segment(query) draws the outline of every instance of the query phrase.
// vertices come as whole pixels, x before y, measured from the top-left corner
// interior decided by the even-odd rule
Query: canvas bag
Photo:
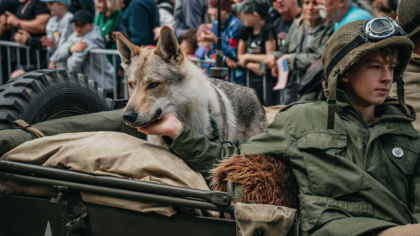
[[[205,190],[209,189],[204,179],[200,173],[191,169],[182,159],[171,153],[165,148],[126,134],[117,132],[81,132],[77,133],[68,133],[45,137],[26,142],[3,155],[1,159],[40,165],[47,167],[61,168],[90,174],[116,177],[169,185]],[[142,212],[155,212],[162,215],[171,216],[176,213],[175,208],[163,206],[157,203],[148,203],[122,199],[81,192],[82,199],[86,202],[110,206]],[[0,182],[0,190],[7,192],[24,194],[48,193],[44,187],[40,187],[37,193],[32,186],[21,188],[9,182]]]

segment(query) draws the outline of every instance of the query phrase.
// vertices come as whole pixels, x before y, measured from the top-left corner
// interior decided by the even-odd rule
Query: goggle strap
[[[410,32],[412,32],[416,27],[420,25],[419,23],[420,19],[420,15],[417,15],[416,17],[409,22],[403,27],[404,31],[410,34]]]
[[[326,82],[328,87],[328,80],[329,76],[333,69],[343,57],[347,55],[350,51],[362,44],[367,42],[368,40],[367,35],[366,37],[363,33],[362,35],[359,35],[342,49],[341,51],[337,53],[328,65],[325,72],[326,78]]]

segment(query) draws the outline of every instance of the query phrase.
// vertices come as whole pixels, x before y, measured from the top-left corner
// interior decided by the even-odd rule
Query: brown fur
[[[216,191],[226,191],[228,181],[240,184],[244,189],[244,196],[238,201],[245,203],[254,203],[278,205],[294,208],[298,208],[298,190],[296,182],[290,168],[281,161],[276,158],[270,156],[258,154],[246,154],[242,155],[235,155],[226,160],[222,161],[212,172],[212,185]]]

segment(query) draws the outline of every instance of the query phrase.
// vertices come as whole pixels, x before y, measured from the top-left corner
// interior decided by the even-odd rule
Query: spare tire
[[[12,122],[18,119],[22,119],[31,124],[47,120],[64,117],[102,111],[111,110],[111,102],[108,102],[103,89],[98,89],[96,82],[90,80],[85,76],[71,71],[61,70],[38,70],[27,73],[0,86],[0,130],[12,128]]]

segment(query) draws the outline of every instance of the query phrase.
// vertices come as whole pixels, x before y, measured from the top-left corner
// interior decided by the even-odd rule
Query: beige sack
[[[247,204],[239,202],[235,204],[235,217],[237,224],[237,235],[240,236],[267,235],[271,235],[282,236],[287,235],[294,222],[295,217],[296,213],[296,209],[288,208],[283,206],[279,206],[263,204]]]
[[[164,148],[126,134],[115,132],[85,132],[81,133],[69,133],[46,137],[26,142],[5,154],[1,159],[36,164],[48,167],[60,168],[92,174],[132,179],[136,180],[191,188],[205,190],[209,189],[204,179],[200,173],[192,170],[184,161]],[[111,206],[143,212],[155,212],[169,217],[177,212],[171,207],[163,207],[157,203],[144,203],[135,201],[118,199],[94,194],[82,193],[82,199],[87,202]],[[16,188],[11,189],[11,185],[5,186],[6,182],[0,183],[0,189],[11,191]]]

